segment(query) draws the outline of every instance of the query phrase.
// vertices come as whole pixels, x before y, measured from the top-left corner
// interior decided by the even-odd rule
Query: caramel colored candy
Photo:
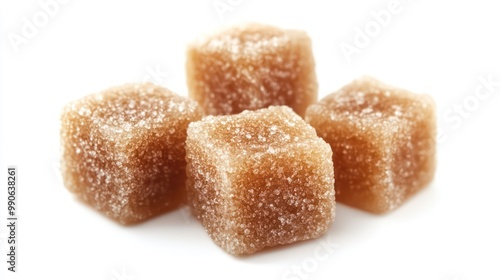
[[[373,213],[383,213],[398,207],[413,194],[425,186],[433,179],[435,168],[435,146],[436,125],[435,106],[433,100],[428,95],[420,95],[386,85],[370,77],[365,77],[353,82],[308,108],[305,120],[317,129],[318,135],[332,146],[336,175],[335,187],[338,201]]]
[[[283,30],[275,27],[258,24],[247,24],[231,28],[214,35],[208,38],[204,38],[192,44],[188,49],[187,70],[189,93],[192,98],[196,100],[209,115],[223,115],[240,113],[244,110],[253,110],[267,107],[271,105],[286,105],[292,108],[299,116],[304,116],[306,108],[317,99],[317,84],[315,72],[315,64],[311,48],[311,40],[305,32],[294,30]]]
[[[187,185],[188,199],[193,213],[201,222],[215,243],[233,255],[249,254],[266,247],[286,244],[317,237],[324,233],[332,224],[335,214],[334,179],[331,147],[318,137],[316,132],[288,107],[273,107],[252,111],[245,111],[241,114],[229,116],[207,117],[201,121],[190,124],[186,144],[188,181]]]
[[[173,93],[166,89],[150,84],[139,84],[111,88],[101,93],[85,97],[66,106],[62,116],[61,140],[62,150],[62,172],[65,186],[83,200],[98,210],[123,224],[135,223],[178,206],[185,198],[185,143],[187,127],[190,122],[201,119],[202,111],[196,103]]]

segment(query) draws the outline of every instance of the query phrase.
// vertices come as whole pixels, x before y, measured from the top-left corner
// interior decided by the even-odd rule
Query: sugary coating
[[[335,187],[338,201],[374,213],[383,213],[398,207],[409,197],[432,181],[435,169],[435,153],[436,117],[434,101],[428,96],[416,94],[386,85],[370,77],[364,77],[351,83],[308,108],[305,119],[332,148],[336,172],[336,183]]]
[[[292,108],[297,114],[304,116],[306,108],[317,100],[317,83],[315,71],[315,64],[311,47],[311,40],[305,32],[296,30],[284,30],[276,27],[258,24],[244,24],[224,30],[210,37],[201,39],[189,46],[187,57],[187,77],[190,96],[200,104],[208,115],[224,115],[240,113],[244,110],[253,110],[267,107],[271,105],[286,105]]]
[[[188,181],[187,186],[188,200],[193,213],[201,222],[215,243],[232,255],[250,254],[265,247],[280,245],[317,237],[324,233],[332,224],[335,214],[334,176],[331,149],[303,119],[286,106],[272,107],[253,111],[245,111],[237,115],[214,117],[210,116],[189,125],[186,144]]]
[[[202,118],[202,110],[195,102],[179,96],[164,88],[148,83],[144,84],[130,84],[111,88],[100,93],[88,96],[65,106],[62,116],[61,138],[62,156],[61,166],[65,187],[83,200],[101,212],[123,224],[135,223],[178,206],[185,198],[185,142],[188,124]]]

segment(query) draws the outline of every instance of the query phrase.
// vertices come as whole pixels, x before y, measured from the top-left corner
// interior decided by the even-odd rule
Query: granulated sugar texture
[[[237,255],[249,254],[267,247],[296,242],[317,237],[326,232],[332,223],[335,215],[334,174],[331,147],[317,136],[315,131],[287,106],[276,107],[272,106],[270,108],[244,112],[237,115],[212,117],[206,117],[201,121],[190,124],[186,144],[188,181],[187,185],[188,199],[194,214],[199,219],[215,242],[229,253]]]
[[[190,96],[200,104],[208,115],[223,115],[240,113],[244,110],[253,110],[267,107],[271,105],[288,105],[298,114],[303,116],[307,107],[317,100],[317,84],[315,70],[315,64],[311,48],[311,40],[305,32],[296,30],[285,30],[270,26],[258,24],[244,24],[227,29],[209,37],[201,39],[189,46],[187,61],[187,76]]]
[[[400,206],[406,199],[429,183],[433,178],[435,169],[436,127],[435,104],[429,96],[416,94],[386,85],[372,78],[366,77],[355,81],[308,108],[305,120],[316,129],[319,136],[331,145],[335,167],[337,200],[352,206],[376,213],[382,213]]]
[[[175,207],[185,199],[185,147],[186,131],[189,123],[201,119],[202,111],[195,102],[179,96],[164,88],[150,84],[132,84],[113,88],[84,98],[65,106],[62,117],[61,139],[62,151],[62,172],[65,186],[83,200],[108,216],[124,224],[137,222]]]

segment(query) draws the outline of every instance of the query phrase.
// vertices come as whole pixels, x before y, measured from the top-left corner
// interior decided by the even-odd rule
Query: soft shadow
[[[172,229],[181,231],[185,228],[190,228],[194,229],[199,228],[203,229],[196,219],[196,218],[191,215],[186,204],[181,204],[168,209],[163,213],[155,215],[139,222],[128,224],[123,224],[102,212],[97,210],[79,197],[75,195],[72,195],[75,202],[89,210],[95,218],[97,218],[114,226],[131,232],[141,232],[147,234],[161,233],[167,230],[171,230]]]
[[[388,219],[403,223],[411,222],[424,212],[431,211],[438,202],[437,190],[433,182],[431,184],[411,197],[400,207],[384,214],[372,214],[340,203],[336,203],[336,217],[332,226],[327,232],[318,238],[289,244],[266,248],[250,255],[236,256],[231,256],[232,259],[243,262],[258,264],[281,263],[293,263],[313,254],[315,249],[327,238],[339,248],[348,247],[365,239],[382,229],[383,220]],[[75,201],[92,211],[95,215],[141,239],[146,238],[160,243],[164,243],[169,240],[176,240],[187,245],[209,243],[214,251],[214,254],[225,253],[221,248],[214,244],[199,221],[191,215],[188,207],[184,205],[136,224],[123,225],[94,209],[76,196],[74,196]]]
[[[192,238],[199,238],[200,233],[206,234],[204,229],[198,221],[191,214],[186,205],[183,206],[149,219],[136,225],[128,226],[131,231],[151,236],[152,235],[156,235],[165,236],[172,235],[181,236],[184,240],[184,236],[188,235]]]
[[[416,193],[406,201],[398,208],[387,214],[389,216],[393,219],[397,221],[406,222],[418,219],[418,217],[429,211],[433,211],[438,206],[439,200],[439,191],[438,187],[433,181],[432,183]]]

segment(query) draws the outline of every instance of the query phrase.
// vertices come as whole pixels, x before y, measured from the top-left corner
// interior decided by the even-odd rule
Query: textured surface
[[[411,195],[429,183],[433,178],[435,167],[435,144],[436,124],[434,103],[429,96],[410,93],[404,90],[391,87],[369,77],[365,77],[355,81],[308,108],[305,120],[317,129],[318,135],[331,145],[336,171],[336,189],[338,201],[372,212],[381,213],[391,210],[399,206]]]
[[[201,108],[194,102],[178,96],[166,89],[151,84],[131,85],[111,88],[101,93],[89,96],[67,105],[62,116],[61,140],[62,148],[62,171],[65,186],[85,201],[108,216],[124,224],[137,222],[176,206],[183,200],[185,180],[185,144],[187,126],[192,121],[199,120],[202,116]]]
[[[188,197],[193,212],[203,224],[215,243],[231,254],[250,254],[265,247],[279,245],[317,237],[324,233],[331,225],[335,216],[334,178],[330,147],[316,135],[315,131],[288,107],[274,107],[253,111],[246,111],[238,115],[213,117],[208,117],[189,126],[186,147],[187,153]]]
[[[208,38],[204,38],[192,44],[188,49],[187,68],[188,83],[190,96],[196,100],[203,108],[208,115],[223,115],[239,113],[247,109],[251,110],[265,108],[271,105],[288,105],[298,114],[303,116],[308,105],[317,100],[317,85],[310,39],[304,31],[284,30],[270,26],[255,24],[247,24],[234,27],[223,31]]]

